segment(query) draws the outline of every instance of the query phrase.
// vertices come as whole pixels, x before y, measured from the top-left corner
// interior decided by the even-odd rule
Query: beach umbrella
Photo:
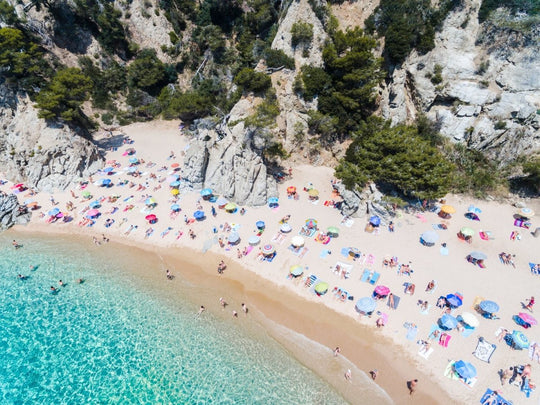
[[[312,229],[317,227],[317,220],[311,218],[307,220],[306,220],[305,224],[308,228]]]
[[[423,233],[422,233],[420,237],[422,241],[423,241],[428,245],[434,245],[439,239],[439,235],[434,231],[427,231]]]
[[[317,189],[313,189],[313,188],[308,191],[309,198],[310,197],[318,197],[319,195],[319,191]]]
[[[59,212],[60,214],[60,209],[56,207],[54,208],[49,211],[48,211],[47,215],[52,216],[56,216]]]
[[[376,215],[373,215],[369,220],[369,222],[371,225],[376,227],[380,225],[381,221],[380,217]]]
[[[482,311],[493,314],[499,311],[499,306],[496,302],[488,300],[485,300],[480,302],[479,306]]]
[[[156,200],[152,197],[150,197],[145,200],[145,205],[150,206],[155,205],[157,204]]]
[[[172,182],[168,185],[171,187],[179,187],[181,183],[179,182],[181,181],[176,180]]]
[[[382,296],[386,296],[390,293],[390,289],[386,286],[382,285],[379,285],[375,288],[374,292],[378,295]]]
[[[314,288],[315,292],[319,295],[323,295],[328,291],[329,285],[327,282],[320,282],[316,284]]]
[[[308,191],[313,188],[313,184],[310,182],[309,182],[305,184],[304,188],[307,192]]]
[[[456,308],[462,305],[462,299],[458,296],[454,294],[448,294],[446,297],[446,299],[449,305],[455,308]]]
[[[444,205],[442,206],[441,207],[441,211],[447,214],[452,214],[456,212],[456,210],[453,206],[449,205]]]
[[[277,205],[279,200],[278,197],[270,197],[268,200],[268,204],[272,206],[273,205]]]
[[[439,320],[439,325],[443,328],[449,330],[453,329],[457,326],[458,322],[456,318],[448,314],[443,314],[443,315]]]
[[[365,313],[369,313],[375,310],[377,304],[375,300],[371,297],[361,297],[357,302],[355,306],[355,307],[358,312]]]
[[[294,186],[289,186],[286,191],[288,192],[286,193],[295,193],[296,191],[296,187]]]
[[[98,200],[97,200],[90,202],[89,205],[90,208],[97,208],[101,206],[101,202]]]
[[[468,379],[476,377],[477,373],[476,369],[471,363],[463,361],[464,360],[460,360],[454,363],[454,368],[457,374],[463,378]]]
[[[224,208],[227,212],[234,212],[235,209],[236,211],[237,205],[234,203],[230,202],[226,204]]]
[[[155,223],[157,220],[157,219],[156,215],[152,214],[150,214],[146,216],[145,219],[151,223]]]
[[[514,330],[511,336],[515,346],[521,349],[525,349],[529,347],[529,341],[525,334],[524,333],[520,331]]]
[[[208,188],[205,188],[201,190],[200,195],[203,196],[203,197],[212,195],[212,189]]]
[[[83,197],[88,198],[92,195],[91,194],[89,191],[83,191],[81,194]]]
[[[128,155],[132,155],[136,153],[136,150],[133,148],[128,148],[127,150],[126,148],[126,152]]]
[[[349,255],[353,257],[357,257],[359,256],[361,252],[360,253],[359,249],[352,247],[350,247],[349,250]]]
[[[292,265],[290,269],[290,274],[294,276],[295,277],[297,277],[303,274],[303,267],[299,265]]]
[[[473,328],[477,327],[479,325],[479,321],[477,317],[471,313],[467,312],[463,312],[461,315],[461,318],[463,322]]]
[[[235,244],[239,242],[240,241],[240,237],[238,233],[234,232],[228,236],[228,242],[231,244]]]
[[[205,213],[202,211],[199,210],[194,212],[193,217],[197,220],[201,220],[205,218]]]
[[[137,168],[135,167],[129,167],[127,170],[128,173],[133,173],[137,172]]]
[[[107,167],[103,169],[102,168],[102,172],[107,173],[111,173],[115,170],[114,169],[113,167]]]
[[[134,164],[140,163],[139,162],[138,158],[134,157],[130,158],[129,159],[129,163]]]
[[[9,188],[13,189],[17,189],[25,186],[21,183],[17,183],[19,184],[15,184]]]
[[[102,179],[100,179],[98,183],[99,185],[103,187],[103,186],[107,186],[111,184],[113,182],[110,179],[106,178]]]
[[[179,194],[179,190],[177,189],[173,189],[169,192],[174,196]]]
[[[334,226],[331,226],[327,228],[327,232],[329,236],[333,236],[334,237],[338,236],[340,231],[339,228],[338,228]]]
[[[95,209],[91,209],[87,211],[86,216],[88,218],[93,218],[99,215],[100,214],[99,210]]]
[[[469,254],[469,256],[472,258],[476,260],[483,260],[487,259],[487,255],[484,254],[484,253],[476,251],[474,251]]]
[[[265,255],[270,255],[274,253],[275,251],[275,247],[271,244],[267,244],[262,247],[262,253]]]
[[[300,247],[304,245],[305,243],[304,238],[300,237],[302,236],[297,235],[297,236],[292,237],[291,241],[291,245],[295,247]]]
[[[257,229],[264,229],[265,227],[265,222],[263,221],[257,221],[255,225],[256,225]]]
[[[26,199],[23,203],[23,205],[28,205],[34,202],[36,202],[32,199]]]
[[[534,216],[535,214],[533,210],[529,208],[525,207],[523,208],[522,208],[516,213],[520,216],[526,218],[530,218]]]
[[[531,325],[535,325],[537,324],[537,320],[531,315],[527,313],[519,313],[518,316],[521,319],[526,323]]]
[[[474,230],[472,228],[468,227],[462,227],[460,231],[461,234],[466,237],[467,236],[473,236],[474,234]]]
[[[216,203],[219,208],[223,208],[228,202],[228,200],[223,197],[219,197],[216,201]]]
[[[179,175],[175,174],[171,175],[169,175],[166,179],[166,181],[170,183],[171,182],[173,182],[179,180]]]
[[[172,210],[170,211],[176,212],[180,211],[181,208],[180,208],[179,204],[172,204],[170,208]]]
[[[171,164],[171,168],[178,168],[180,166],[179,163],[175,163],[177,162]]]
[[[286,233],[291,232],[292,228],[288,223],[285,223],[280,226],[280,231],[284,233]]]
[[[38,203],[35,201],[32,202],[28,204],[25,205],[28,207],[29,207],[33,208],[38,206]]]
[[[260,243],[260,237],[256,235],[252,235],[248,240],[248,243],[253,246],[254,246]]]

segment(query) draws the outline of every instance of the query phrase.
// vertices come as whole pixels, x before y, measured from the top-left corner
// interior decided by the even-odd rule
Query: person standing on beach
[[[338,355],[341,351],[340,347],[338,346],[334,349],[333,353],[335,358],[336,357],[338,356]]]
[[[197,314],[197,316],[199,316],[206,310],[204,306],[202,305],[201,305]]]
[[[352,378],[352,374],[351,369],[348,369],[344,376],[346,380],[350,382]]]
[[[223,309],[225,309],[225,308],[228,304],[221,296],[219,300],[221,306],[222,306]]]
[[[248,313],[248,309],[245,303],[242,303],[241,305],[242,309],[246,316],[247,316]]]
[[[411,396],[416,390],[416,388],[418,381],[419,380],[415,379],[413,380],[407,381],[407,387],[409,390]]]
[[[374,369],[370,371],[370,375],[373,381],[375,381],[378,375],[378,370],[376,369]]]

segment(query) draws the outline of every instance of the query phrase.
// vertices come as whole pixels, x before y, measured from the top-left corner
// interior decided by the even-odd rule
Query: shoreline
[[[104,189],[91,183],[85,190],[96,196],[86,201],[79,197],[82,190],[77,187],[53,195],[40,193],[35,197],[44,213],[52,207],[49,198],[53,196],[61,210],[68,201],[75,202],[77,208],[68,212],[74,219],[69,223],[48,224],[34,215],[28,228],[16,227],[22,231],[76,235],[91,241],[92,235],[106,234],[112,241],[149,251],[169,260],[203,268],[202,272],[186,273],[186,277],[194,277],[194,282],[219,292],[219,286],[229,280],[231,289],[244,301],[265,315],[269,324],[275,321],[325,346],[330,354],[335,345],[341,347],[344,360],[349,359],[366,373],[375,367],[381,372],[376,382],[398,403],[411,402],[404,382],[417,377],[420,381],[414,403],[477,403],[486,388],[501,389],[497,370],[528,361],[523,352],[511,351],[500,344],[491,364],[481,363],[472,356],[478,337],[483,336],[490,342],[496,342],[495,333],[498,327],[516,328],[510,319],[519,311],[519,302],[540,289],[540,278],[529,275],[527,262],[540,263],[539,240],[521,228],[521,240],[509,241],[508,235],[515,230],[512,216],[517,209],[506,204],[476,200],[465,196],[448,195],[446,200],[458,210],[453,219],[443,221],[434,213],[399,214],[394,218],[395,232],[388,232],[385,226],[372,233],[365,232],[366,217],[354,218],[354,224],[344,225],[339,212],[322,204],[325,199],[334,199],[330,183],[334,171],[328,167],[293,166],[294,175],[278,185],[280,195],[279,208],[247,207],[246,215],[230,214],[218,209],[217,216],[184,224],[183,215],[190,216],[200,206],[209,214],[210,203],[201,200],[198,191],[182,191],[179,196],[180,215],[171,215],[169,205],[177,200],[170,195],[166,180],[174,171],[158,169],[182,161],[182,156],[167,159],[168,150],[183,151],[189,146],[190,139],[178,133],[176,122],[158,122],[135,124],[121,129],[136,142],[106,153],[107,161],[121,163],[114,176],[108,176],[116,186]],[[434,343],[434,351],[428,361],[419,357],[417,341],[428,338],[429,330],[440,316],[436,297],[458,291],[464,295],[463,307],[456,309],[455,317],[463,311],[474,312],[473,301],[480,296],[501,303],[500,322],[482,320],[472,337],[466,337],[453,330],[451,346],[444,348]],[[360,280],[366,269],[382,274],[378,283],[389,287],[402,300],[399,309],[392,310],[379,301],[377,309],[390,315],[385,328],[375,328],[375,318],[359,317],[354,308],[357,299],[372,293],[374,285]],[[305,236],[305,255],[297,256],[287,249],[290,240],[305,223],[306,218],[316,218],[321,230],[338,225],[341,234],[327,245]],[[329,292],[319,298],[299,280],[288,280],[289,267],[299,264],[305,268],[304,277],[311,273],[332,286],[346,289],[355,300],[342,302]],[[461,359],[473,362],[479,373],[476,385],[473,389],[443,376],[448,361]],[[259,246],[274,243],[278,256],[270,263],[256,260],[257,251],[237,259],[236,249],[246,246],[249,236],[262,233]],[[440,254],[438,245],[428,248],[418,242],[418,236],[442,221],[449,226],[436,232],[448,246],[446,255]],[[140,165],[142,176],[130,179],[126,171],[128,157],[121,153],[131,145],[137,149],[136,156],[155,163],[155,169]],[[102,218],[91,228],[76,225],[84,217],[86,204],[103,196]],[[408,263],[415,271],[406,276],[382,265],[382,258],[397,256],[402,264]],[[344,385],[343,370],[332,369],[329,376],[318,370],[341,393],[349,391],[352,384]],[[479,269],[466,262],[465,256],[474,249],[488,254],[487,269]],[[241,237],[241,245],[228,247],[224,224],[232,225]],[[301,188],[312,181],[320,193],[320,204],[310,202]],[[279,219],[286,214],[292,214],[290,223],[294,231],[279,239]],[[455,234],[464,226],[472,227],[475,234],[471,245],[459,240]],[[515,254],[515,271],[498,262],[497,255],[502,251]],[[479,223],[462,218],[471,204],[483,209]],[[350,276],[344,278],[330,270],[340,261],[351,267]],[[347,246],[359,248],[363,259],[356,261],[339,251]],[[418,337],[407,340],[404,325],[412,322],[418,326]],[[286,198],[286,188],[295,185],[300,192],[300,201]],[[522,401],[522,393],[505,390],[505,398],[517,402]],[[227,271],[219,278],[215,269],[220,259],[227,261]],[[424,293],[424,286],[431,280],[438,281],[435,294]],[[159,204],[151,211],[143,204],[148,195],[152,195]],[[159,218],[157,225],[150,225],[143,219],[149,210]],[[417,285],[416,295],[404,294],[403,285],[411,282]],[[525,332],[532,341],[540,341],[540,336],[535,327]],[[540,200],[525,200],[535,212],[540,212]],[[417,304],[421,300],[428,301],[430,309],[422,314]],[[302,348],[289,349],[297,359],[306,357]],[[476,235],[484,229],[493,236],[487,242]],[[117,186],[118,180],[129,180],[140,187]],[[260,220],[266,221],[264,232],[258,232],[253,225]],[[106,217],[117,220],[113,226],[106,228],[103,223]],[[114,205],[120,208],[115,215],[105,212]],[[117,203],[109,203],[105,197],[118,195]],[[324,329],[314,327],[322,320],[327,323]],[[197,233],[196,239],[189,238],[188,229]],[[168,225],[171,234],[158,232]],[[218,237],[226,241],[223,247],[218,246]],[[540,224],[533,218],[531,231]],[[145,233],[151,231],[157,235],[145,237]],[[358,396],[350,393],[353,404]],[[174,250],[180,247],[183,257]],[[309,355],[302,363],[310,363]]]

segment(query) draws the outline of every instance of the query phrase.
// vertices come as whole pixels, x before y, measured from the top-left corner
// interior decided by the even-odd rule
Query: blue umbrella
[[[205,215],[206,214],[202,211],[199,210],[194,212],[193,216],[196,220],[200,220],[204,219]]]
[[[89,205],[90,208],[97,208],[101,206],[101,205],[100,201],[96,200],[94,201],[92,201]]]
[[[112,167],[107,167],[103,169],[102,172],[106,173],[110,173],[114,171],[114,168]]]
[[[379,216],[373,215],[369,220],[370,224],[376,227],[377,226],[379,226],[381,222],[381,220]]]
[[[106,186],[110,185],[112,181],[110,179],[106,178],[105,179],[101,179],[99,183],[102,186]]]
[[[460,360],[456,362],[455,361],[454,367],[455,371],[464,379],[468,379],[476,377],[477,373],[476,369],[471,363],[463,361],[464,360]]]
[[[202,189],[200,193],[202,197],[203,196],[207,196],[212,195],[212,189],[208,188],[204,188],[206,189]]]
[[[355,307],[358,312],[367,313],[371,312],[375,310],[377,304],[375,300],[371,297],[361,297],[357,302]]]
[[[420,237],[426,244],[430,244],[432,245],[436,243],[439,239],[439,235],[434,231],[427,231],[423,233],[422,233]]]
[[[56,216],[59,212],[60,214],[60,209],[56,207],[52,209],[46,214],[50,216]]]
[[[451,305],[450,306],[457,308],[458,307],[462,305],[462,299],[458,296],[454,294],[448,294],[446,297],[447,302]]]
[[[145,205],[149,205],[148,206],[157,204],[154,198],[152,197],[148,197],[145,201]]]
[[[270,197],[268,200],[268,204],[278,204],[279,199],[277,198],[279,197]]]
[[[469,256],[476,260],[485,260],[487,259],[487,255],[484,254],[484,253],[476,251],[474,251],[470,253]]]
[[[127,171],[129,172],[127,173],[133,173],[137,171],[138,170],[134,167],[129,167]]]
[[[171,188],[172,187],[176,187],[180,186],[180,181],[174,181],[169,184]]]
[[[234,244],[240,241],[240,237],[238,233],[234,232],[229,235],[228,240],[229,243]]]
[[[23,203],[23,205],[27,205],[34,202],[34,200],[32,199],[26,199]]]
[[[228,202],[228,200],[223,197],[219,197],[216,201],[215,203],[219,206],[217,207],[220,207],[225,206]]]
[[[180,211],[180,206],[177,204],[172,204],[174,205],[170,205],[172,206],[170,207],[172,211],[176,211],[174,212]]]
[[[264,229],[265,227],[265,222],[263,221],[257,221],[256,223],[256,227],[259,229]]]
[[[496,302],[487,300],[485,300],[480,302],[479,307],[484,311],[491,314],[495,313],[499,311],[499,306]]]
[[[137,164],[139,162],[138,158],[134,157],[130,158],[129,159],[129,163],[133,164]]]
[[[443,328],[449,330],[453,329],[457,326],[458,322],[456,318],[448,314],[444,314],[440,319],[439,321],[439,325]]]
[[[521,349],[525,349],[529,347],[529,341],[527,337],[520,331],[514,330],[511,336],[514,343],[514,346]]]

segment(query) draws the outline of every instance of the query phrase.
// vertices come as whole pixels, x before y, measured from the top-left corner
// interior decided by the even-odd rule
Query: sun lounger
[[[364,270],[361,277],[360,281],[364,282],[368,282],[370,274],[370,270],[368,269],[364,269]]]
[[[374,272],[370,279],[369,283],[373,285],[375,285],[377,281],[378,281],[380,277],[380,273],[376,272]]]

